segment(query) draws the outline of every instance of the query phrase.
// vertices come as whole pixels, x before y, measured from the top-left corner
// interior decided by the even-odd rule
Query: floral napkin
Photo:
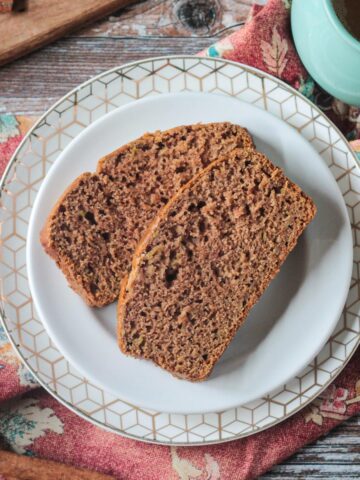
[[[282,423],[270,429],[243,439],[220,445],[192,447],[173,447],[145,444],[117,436],[89,423],[75,415],[40,388],[13,351],[4,332],[0,326],[0,448],[10,449],[20,454],[55,460],[62,463],[87,468],[124,480],[160,480],[164,479],[199,480],[239,480],[256,478],[275,464],[282,461],[304,445],[315,440],[346,419],[360,412],[360,350],[357,351],[347,366],[331,386],[309,406]],[[243,28],[213,45],[199,55],[225,58],[254,66],[279,77],[293,86],[317,104],[339,127],[352,143],[354,150],[360,155],[360,110],[336,100],[320,89],[309,76],[300,61],[291,38],[289,19],[289,0],[269,0],[266,6],[255,5],[247,22]],[[10,115],[0,115],[0,173],[2,173],[13,152],[32,123],[32,119]],[[0,480],[5,478],[2,474],[11,472],[2,470],[3,462],[0,450]],[[18,457],[15,463],[26,471],[25,464],[21,467],[21,461],[29,461],[24,457]],[[41,472],[54,468],[54,463],[44,463]],[[37,478],[50,478],[39,473]]]
[[[6,13],[11,11],[13,7],[13,0],[0,0],[0,13]]]

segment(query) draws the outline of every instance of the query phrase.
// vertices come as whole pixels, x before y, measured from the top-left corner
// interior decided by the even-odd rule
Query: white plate
[[[360,229],[360,170],[355,155],[342,135],[320,110],[298,92],[276,78],[248,66],[223,60],[188,56],[176,56],[144,60],[117,67],[94,78],[79,86],[56,103],[35,124],[23,140],[11,160],[0,184],[1,203],[0,214],[1,235],[0,276],[1,301],[0,310],[2,323],[14,347],[40,384],[58,400],[83,418],[112,432],[143,441],[176,445],[207,445],[241,438],[261,431],[284,420],[308,404],[326,388],[344,367],[360,343]],[[146,97],[184,91],[213,92],[239,99],[271,113],[299,132],[318,152],[336,181],[346,204],[352,227],[354,260],[351,284],[344,309],[332,334],[317,356],[300,372],[286,383],[266,396],[221,412],[194,414],[173,414],[145,409],[110,393],[79,372],[61,352],[49,336],[35,310],[28,283],[26,256],[26,240],[30,215],[40,187],[54,163],[68,144],[88,126],[108,112]],[[308,335],[310,340],[322,314],[312,315],[313,322]],[[95,360],[101,364],[101,357]]]
[[[31,214],[27,247],[27,259],[30,287],[38,313],[49,334],[63,354],[86,376],[109,392],[145,408],[175,413],[198,413],[226,410],[256,399],[285,383],[307,365],[319,351],[334,329],[344,305],[351,277],[352,259],[351,231],[344,201],[335,180],[321,157],[297,131],[272,115],[256,107],[227,96],[201,93],[178,93],[144,99],[113,111],[88,127],[64,150],[42,184]],[[215,121],[228,121],[247,127],[253,136],[258,149],[267,155],[312,197],[318,209],[317,216],[300,240],[298,245],[284,265],[280,273],[253,311],[207,381],[197,384],[177,379],[150,362],[133,359],[122,354],[116,343],[116,304],[100,309],[91,309],[68,286],[61,272],[43,251],[39,241],[39,233],[52,206],[71,181],[80,173],[95,170],[98,158],[148,131],[171,128],[178,125]]]

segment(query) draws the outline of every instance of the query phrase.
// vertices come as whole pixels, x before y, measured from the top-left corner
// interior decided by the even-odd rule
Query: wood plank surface
[[[245,22],[252,4],[254,0],[199,0],[195,1],[183,0],[149,0],[144,2],[140,2],[114,13],[109,17],[90,26],[79,33],[86,37],[97,37],[104,36],[116,38],[121,37],[138,36],[165,37],[169,36],[174,37],[209,37],[229,32]]]
[[[13,12],[0,15],[0,65],[4,64],[17,58],[63,36],[78,27],[102,17],[119,8],[129,4],[132,0],[58,0],[54,1],[40,0],[32,0],[27,10],[23,12]]]
[[[218,0],[147,0],[121,10],[77,33],[72,35],[0,69],[0,111],[39,116],[55,101],[79,84],[94,75],[114,66],[152,56],[171,54],[193,54],[205,48],[223,35],[243,23],[253,1]],[[345,422],[327,436],[310,445],[303,448],[295,455],[261,476],[259,480],[331,480],[360,478],[360,417],[355,417]],[[204,8],[211,3],[216,5],[216,18],[204,13]],[[181,7],[186,14],[182,19],[175,15]]]
[[[268,472],[260,477],[259,480],[317,480],[360,479],[360,416],[350,418],[350,419],[316,442],[303,448],[298,452],[283,463],[276,466]]]
[[[217,38],[198,39],[186,38],[161,38],[154,40],[146,38],[115,39],[107,38],[65,38],[64,39],[0,69],[0,108],[18,114],[40,115],[57,100],[73,88],[95,75],[113,67],[124,63],[149,57],[170,54],[195,54]]]

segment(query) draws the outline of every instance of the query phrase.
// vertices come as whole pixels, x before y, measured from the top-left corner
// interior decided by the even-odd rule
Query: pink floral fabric
[[[254,5],[250,16],[244,28],[237,31],[201,52],[201,56],[219,57],[247,64],[276,76],[293,86],[319,106],[340,129],[345,133],[349,140],[360,139],[360,108],[347,105],[332,97],[316,85],[303,66],[297,53],[291,36],[289,15],[291,0],[268,0],[265,6]]]
[[[220,445],[197,447],[170,447],[145,444],[124,438],[105,431],[85,421],[67,409],[39,387],[13,351],[4,332],[0,326],[0,444],[22,454],[49,459],[106,473],[122,480],[193,480],[242,480],[256,478],[276,464],[284,460],[305,444],[312,442],[349,417],[360,412],[360,349],[334,383],[308,407],[277,426],[247,438]],[[243,62],[278,76],[292,85],[320,105],[351,139],[357,139],[352,144],[355,151],[360,153],[360,127],[359,110],[343,104],[332,98],[316,86],[303,67],[292,42],[289,25],[289,0],[270,0],[265,7],[255,5],[245,27],[210,47],[203,54]],[[0,114],[0,170],[1,174],[30,123],[29,119]]]
[[[286,2],[270,0],[265,7],[254,5],[250,16],[244,28],[221,40],[203,52],[204,55],[217,56],[230,60],[247,64],[279,77],[296,88],[309,77],[303,66],[290,39],[289,11]]]

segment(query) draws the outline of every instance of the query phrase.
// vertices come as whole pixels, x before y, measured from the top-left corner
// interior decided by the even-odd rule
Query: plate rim
[[[282,86],[293,95],[300,98],[320,115],[324,117],[345,144],[349,153],[358,169],[360,168],[360,162],[343,134],[333,122],[312,102],[300,92],[290,85],[274,76],[257,68],[242,63],[219,58],[215,58],[207,56],[185,55],[167,55],[147,58],[118,65],[95,76],[78,85],[50,106],[46,111],[34,124],[25,135],[8,162],[0,181],[0,200],[2,199],[4,186],[10,171],[25,143],[33,132],[52,111],[69,97],[102,77],[122,69],[134,67],[148,62],[163,61],[180,59],[185,60],[208,60],[212,62],[232,65],[261,78],[266,78]],[[41,386],[59,402],[84,419],[101,428],[124,437],[148,443],[160,445],[187,446],[201,446],[218,444],[244,438],[266,430],[289,418],[307,406],[316,398],[335,380],[351,359],[360,343],[360,335],[348,356],[318,391],[307,400],[289,413],[284,414],[281,418],[274,418],[273,422],[249,432],[235,434],[231,437],[214,440],[205,440],[201,442],[189,442],[166,441],[144,438],[107,425],[85,413],[53,391],[47,383],[40,378],[31,365],[29,365],[12,336],[6,324],[6,316],[3,306],[3,300],[1,300],[0,309],[0,322],[11,344],[25,366],[32,374]],[[140,411],[145,409],[135,407]],[[222,412],[214,412],[218,414]]]
[[[37,315],[51,339],[70,364],[85,378],[105,391],[127,402],[145,410],[153,410],[171,414],[188,415],[205,414],[233,409],[241,405],[245,405],[265,396],[291,381],[295,376],[303,371],[322,349],[335,329],[345,305],[351,282],[353,262],[352,233],[343,195],[333,175],[323,159],[312,145],[295,129],[290,125],[270,112],[236,97],[205,92],[186,92],[163,93],[157,96],[147,96],[135,101],[116,108],[100,117],[84,129],[64,148],[56,159],[55,163],[43,178],[38,192],[32,206],[28,224],[26,250],[27,280]],[[108,385],[85,368],[86,363],[77,356],[74,348],[69,349],[65,342],[59,339],[59,332],[56,322],[50,321],[51,313],[45,314],[44,302],[39,298],[43,296],[40,290],[41,285],[35,279],[36,262],[31,256],[38,241],[38,229],[34,226],[36,215],[41,205],[48,203],[48,197],[44,196],[42,191],[50,175],[54,180],[54,167],[60,166],[63,155],[68,159],[70,154],[66,151],[76,144],[79,149],[79,142],[84,142],[83,138],[97,134],[89,129],[95,130],[95,125],[110,120],[109,115],[115,123],[120,121],[116,115],[124,116],[132,108],[139,109],[144,103],[156,107],[158,101],[178,98],[180,96],[195,98],[201,96],[208,97],[204,100],[211,103],[211,97],[216,96],[220,98],[219,102],[224,102],[222,108],[227,109],[227,103],[239,103],[239,109],[248,108],[248,115],[255,109],[262,116],[278,126],[283,125],[283,136],[291,135],[299,137],[299,141],[310,146],[313,153],[313,158],[311,164],[321,163],[323,183],[329,182],[328,189],[332,183],[339,197],[337,204],[341,209],[345,224],[343,228],[346,232],[346,245],[339,249],[340,262],[346,265],[346,277],[344,276],[336,293],[338,306],[327,317],[332,320],[324,329],[323,336],[317,346],[314,353],[301,357],[301,366],[293,367],[291,372],[275,385],[270,388],[263,388],[250,398],[240,400],[228,405],[223,404],[217,407],[206,406],[201,411],[198,407],[193,410],[189,408],[172,410],[164,405],[146,405],[146,401],[138,399],[127,397],[126,388],[124,393],[117,392]],[[303,172],[308,170],[309,166],[306,168],[302,167]]]

